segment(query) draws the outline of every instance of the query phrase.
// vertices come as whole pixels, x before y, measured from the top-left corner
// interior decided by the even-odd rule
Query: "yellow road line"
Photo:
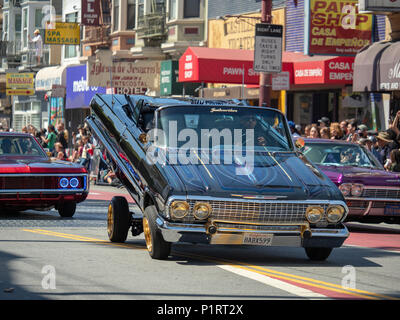
[[[313,287],[345,294],[351,295],[359,298],[376,300],[379,299],[400,300],[399,298],[392,297],[363,290],[350,288],[345,288],[339,285],[301,276],[290,274],[255,265],[250,265],[239,261],[235,261],[219,258],[204,256],[191,253],[182,253],[174,252],[175,255],[197,259],[230,266],[264,275]],[[64,233],[41,229],[23,229],[23,231],[39,234],[65,238],[80,241],[116,246],[120,247],[147,250],[145,247],[135,245],[109,242],[105,240]]]
[[[375,300],[379,299],[400,300],[400,299],[393,297],[370,292],[363,290],[356,289],[350,288],[345,288],[339,285],[309,278],[286,273],[277,271],[259,266],[253,265],[248,265],[239,261],[233,261],[220,258],[217,258],[202,256],[190,253],[185,253],[181,256],[187,256],[208,261],[215,263],[218,263],[235,267],[265,275],[281,279],[303,284],[314,287],[336,292],[343,293],[356,296],[362,298],[367,299],[371,299]]]
[[[146,250],[146,248],[137,245],[120,243],[111,242],[106,240],[92,238],[81,236],[70,234],[61,233],[48,230],[38,229],[23,229],[23,231],[39,234],[52,236],[65,238],[74,240],[79,241],[89,242],[93,243],[109,245],[126,248],[133,248],[137,249]]]

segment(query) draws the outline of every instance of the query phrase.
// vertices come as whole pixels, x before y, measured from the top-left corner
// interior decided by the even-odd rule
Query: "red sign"
[[[310,16],[309,39],[309,54],[338,55],[356,55],[358,50],[372,42],[372,14],[362,14],[358,13],[358,0],[310,0]]]
[[[99,26],[100,24],[100,16],[101,12],[100,7],[100,1],[102,0],[81,0],[81,24],[87,26]]]
[[[354,57],[334,57],[336,58],[325,59],[314,61],[307,61],[295,62],[293,66],[294,72],[294,84],[352,84],[353,80],[354,64]]]
[[[221,49],[194,47],[189,47],[182,56],[179,61],[179,82],[207,82],[212,83],[259,84],[259,74],[253,71],[254,50]]]

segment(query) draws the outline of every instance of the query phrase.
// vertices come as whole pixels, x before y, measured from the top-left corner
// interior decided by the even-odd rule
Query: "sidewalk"
[[[119,188],[111,186],[103,185],[96,185],[92,183],[90,185],[89,194],[87,198],[89,200],[102,200],[109,201],[115,196],[122,196],[126,197],[127,201],[130,203],[135,203],[128,191],[124,188]]]

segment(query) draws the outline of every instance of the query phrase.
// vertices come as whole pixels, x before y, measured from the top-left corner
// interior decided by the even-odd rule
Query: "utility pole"
[[[259,106],[265,106],[265,105],[269,107],[271,104],[271,74],[265,73],[260,73],[259,97]],[[267,23],[272,24],[272,0],[262,0],[261,9],[261,23]]]

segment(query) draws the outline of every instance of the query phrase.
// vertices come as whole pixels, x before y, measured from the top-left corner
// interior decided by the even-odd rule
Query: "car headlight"
[[[189,210],[189,204],[185,201],[175,201],[171,203],[170,210],[171,216],[172,218],[181,219],[183,218],[188,214]]]
[[[360,184],[353,184],[351,188],[351,194],[356,197],[360,197],[362,195],[363,191],[364,185]]]
[[[347,196],[350,195],[351,189],[351,184],[347,183],[346,183],[339,185],[339,190],[342,192],[343,196]]]
[[[193,208],[193,213],[196,219],[203,220],[208,218],[211,213],[212,209],[210,205],[210,204],[202,202],[196,202]]]
[[[328,207],[326,216],[329,223],[336,223],[340,221],[342,219],[345,212],[345,210],[343,206],[337,205],[333,205]]]
[[[306,218],[309,222],[314,224],[315,223],[319,222],[322,218],[324,213],[324,209],[322,207],[316,206],[311,206],[306,209],[306,215],[305,213]]]

